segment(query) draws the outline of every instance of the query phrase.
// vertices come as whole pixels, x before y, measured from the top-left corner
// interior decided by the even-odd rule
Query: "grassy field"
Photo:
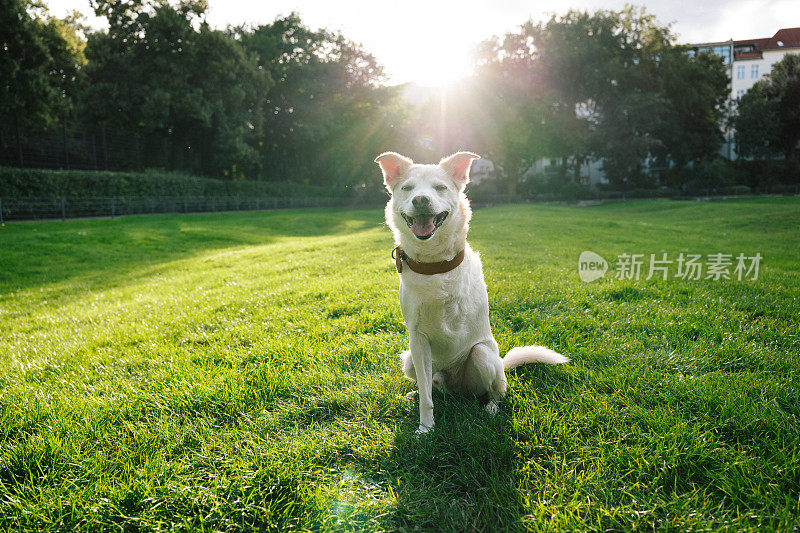
[[[434,395],[436,430],[417,440],[417,410],[396,358],[407,342],[397,299],[397,278],[390,255],[391,239],[379,210],[315,210],[8,224],[0,228],[0,530],[412,530],[797,530],[800,510],[800,198],[773,198],[704,202],[645,201],[587,207],[517,205],[477,210],[470,240],[483,257],[495,336],[502,349],[539,342],[574,358],[566,367],[526,366],[509,374],[509,397],[492,419],[474,398]],[[758,279],[696,280],[659,279],[617,280],[612,270],[593,284],[579,281],[577,259],[587,249],[612,261],[621,254],[762,254]]]

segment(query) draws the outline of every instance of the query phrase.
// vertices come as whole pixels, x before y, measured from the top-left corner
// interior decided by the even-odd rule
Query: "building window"
[[[751,78],[756,79],[754,78],[758,78],[759,74],[759,66],[757,65],[752,65],[751,68]]]
[[[737,94],[736,96],[737,98],[741,98],[745,93],[746,91],[742,89],[738,89],[740,90],[737,90]]]
[[[737,67],[737,79],[744,79],[745,77],[745,65],[741,65]]]
[[[703,53],[703,52],[717,55],[723,58],[724,65],[731,65],[731,48],[728,44],[723,46],[705,47],[699,47],[689,55],[693,56],[698,53]]]
[[[723,57],[723,63],[728,66],[731,62],[731,52],[729,44],[724,46],[717,46],[713,47],[713,53],[719,56]]]

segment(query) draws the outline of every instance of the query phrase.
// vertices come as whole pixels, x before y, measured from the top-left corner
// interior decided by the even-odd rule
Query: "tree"
[[[542,95],[542,82],[536,75],[535,66],[536,59],[530,34],[531,27],[527,25],[518,33],[509,33],[501,39],[495,37],[480,44],[477,51],[477,65],[475,78],[466,85],[465,92],[472,95],[472,101],[463,101],[454,107],[455,112],[464,114],[463,110],[468,109],[473,120],[469,127],[476,145],[494,162],[496,170],[506,192],[513,194],[524,173],[539,159],[553,154],[550,132],[546,131],[551,109]]]
[[[81,24],[82,16],[75,11],[73,14],[63,19],[47,16],[39,21],[40,35],[48,50],[50,57],[48,68],[48,77],[51,84],[57,91],[57,111],[62,118],[74,118],[73,113],[79,94],[85,87],[86,82],[84,69],[87,62],[85,55],[86,42],[79,33],[86,30]]]
[[[570,11],[560,18],[553,16],[547,23],[534,25],[529,21],[522,29],[530,34],[530,40],[536,55],[533,74],[539,82],[540,97],[546,105],[548,112],[544,120],[548,134],[544,145],[547,157],[562,161],[560,166],[562,179],[566,179],[568,170],[572,170],[571,179],[578,182],[581,164],[599,147],[594,135],[602,119],[603,105],[608,106],[615,101],[608,97],[609,87],[616,91],[617,80],[611,78],[618,74],[613,70],[621,48],[618,14],[602,11],[591,14],[587,12]]]
[[[265,96],[272,82],[268,73],[258,68],[255,57],[227,34],[211,29],[202,19],[205,9],[205,2],[160,3],[150,7],[140,2],[96,2],[96,13],[107,16],[110,26],[108,31],[90,35],[87,51],[90,61],[87,74],[91,83],[83,96],[83,108],[88,122],[136,133],[153,143],[148,151],[159,153],[158,141],[167,140],[170,168],[188,170],[219,177],[238,177],[257,174],[260,163],[257,150],[256,130],[262,123]]]
[[[721,130],[729,91],[728,76],[721,57],[707,53],[690,55],[685,47],[678,46],[670,48],[664,55],[660,67],[661,93],[666,103],[665,116],[654,133],[662,142],[663,148],[655,151],[654,156],[671,161],[676,169],[681,170],[691,163],[697,163],[714,155],[723,139]]]
[[[767,79],[761,79],[739,99],[734,118],[735,136],[737,144],[737,151],[740,156],[763,160],[770,160],[780,153],[778,148],[779,142],[779,116],[776,102],[771,98]]]
[[[726,92],[727,77],[720,61],[711,60],[708,56],[690,57],[684,49],[673,46],[674,36],[643,9],[628,7],[619,12],[601,10],[593,13],[573,11],[540,24],[526,23],[519,31],[483,44],[478,73],[494,80],[495,86],[512,90],[498,90],[497,94],[509,95],[510,121],[496,128],[527,139],[530,154],[561,161],[561,178],[578,181],[582,164],[589,158],[601,160],[607,177],[615,186],[626,187],[644,185],[652,180],[645,174],[645,161],[657,157],[681,166],[692,160],[708,156],[716,150],[720,142],[719,124]],[[514,157],[519,163],[526,160],[519,154]]]
[[[266,177],[327,184],[361,182],[363,177],[374,170],[371,162],[385,132],[380,129],[391,92],[377,87],[383,79],[382,69],[373,56],[339,34],[307,28],[295,13],[276,19],[273,23],[252,29],[236,28],[232,32],[245,48],[256,55],[259,68],[270,73],[275,82],[266,96],[264,127],[259,136]]]
[[[0,0],[0,40],[3,52],[0,56],[0,77],[3,81],[0,87],[0,120],[5,123],[16,123],[20,126],[41,127],[47,126],[57,117],[62,115],[70,109],[76,86],[80,84],[81,68],[86,63],[83,54],[84,43],[77,35],[77,19],[73,17],[61,20],[50,17],[43,7],[25,0]]]
[[[779,154],[783,156],[790,168],[795,168],[796,164],[795,152],[800,138],[800,54],[787,54],[782,60],[775,64],[769,74],[754,84],[752,88],[740,98],[734,122],[739,154],[745,157],[753,157],[757,159],[770,159]]]
[[[220,32],[210,29],[204,20],[205,2],[194,0],[175,2],[132,0],[124,2],[94,0],[96,12],[109,20],[109,31],[90,34],[87,48],[89,85],[83,95],[83,107],[88,123],[137,133],[149,146],[145,152],[160,154],[169,151],[169,168],[201,172],[208,175],[351,184],[372,169],[372,153],[386,135],[379,127],[393,92],[379,87],[383,73],[373,56],[338,33],[306,28],[295,13],[254,29],[239,27]]]

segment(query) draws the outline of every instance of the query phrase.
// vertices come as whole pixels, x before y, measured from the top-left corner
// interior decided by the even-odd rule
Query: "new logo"
[[[607,271],[609,266],[607,262],[602,256],[590,251],[583,251],[580,255],[578,263],[580,279],[584,282],[591,282],[604,276]]]

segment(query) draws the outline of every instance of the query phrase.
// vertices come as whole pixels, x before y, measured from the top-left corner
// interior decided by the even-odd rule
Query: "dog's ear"
[[[398,179],[405,174],[408,169],[413,163],[411,159],[394,152],[385,152],[377,157],[375,161],[380,167],[383,174],[384,182],[387,189],[391,192]]]
[[[460,187],[464,187],[469,181],[469,173],[472,162],[476,159],[480,159],[480,156],[474,153],[461,151],[441,160],[439,164],[452,178]]]

